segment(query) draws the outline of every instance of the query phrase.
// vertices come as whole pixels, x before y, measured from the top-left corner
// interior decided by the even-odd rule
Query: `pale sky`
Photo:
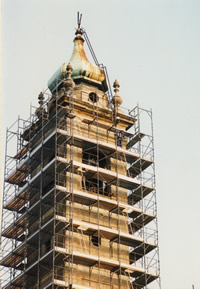
[[[200,289],[200,196],[199,181],[200,171],[199,167],[200,159],[200,80],[200,0],[103,0],[99,1],[85,0],[2,0],[2,50],[3,62],[2,69],[3,73],[2,84],[2,135],[5,140],[6,127],[10,126],[17,118],[19,114],[23,118],[28,118],[30,110],[30,103],[37,105],[37,99],[39,92],[47,87],[47,81],[63,62],[68,62],[72,53],[77,11],[83,12],[82,25],[86,30],[99,62],[105,64],[112,84],[116,78],[120,84],[120,95],[123,100],[123,107],[134,108],[138,101],[141,107],[153,109],[158,211],[161,275],[162,289],[192,289],[192,283],[196,289]],[[5,141],[2,142],[2,151],[5,146]]]

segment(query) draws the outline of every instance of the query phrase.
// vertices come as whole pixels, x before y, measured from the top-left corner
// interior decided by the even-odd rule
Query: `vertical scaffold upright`
[[[160,289],[160,274],[158,242],[157,211],[155,184],[155,175],[152,112],[136,106],[133,110],[126,110],[120,106],[122,101],[119,95],[119,84],[115,80],[114,87],[115,95],[109,100],[107,76],[101,66],[89,63],[84,50],[83,31],[78,27],[74,41],[74,51],[69,65],[64,64],[49,81],[49,89],[39,94],[39,107],[31,109],[30,119],[26,120],[19,118],[13,126],[7,130],[1,240],[1,289],[37,288],[112,289],[140,289],[145,288]]]

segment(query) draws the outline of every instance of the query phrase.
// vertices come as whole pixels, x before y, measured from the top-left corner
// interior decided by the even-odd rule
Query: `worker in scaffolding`
[[[122,143],[124,135],[124,131],[122,130],[116,132],[117,142],[117,146],[118,146],[122,147]]]

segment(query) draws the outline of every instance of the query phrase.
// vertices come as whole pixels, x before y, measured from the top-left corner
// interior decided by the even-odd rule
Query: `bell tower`
[[[47,90],[39,94],[39,107],[31,113],[30,119],[26,121],[19,119],[17,131],[12,128],[7,130],[7,146],[12,137],[17,139],[17,152],[11,157],[7,153],[6,160],[2,224],[2,288],[6,289],[21,288],[32,288],[117,289],[136,289],[149,288],[154,280],[155,288],[160,288],[158,242],[153,140],[152,131],[152,112],[137,107],[131,110],[126,110],[121,107],[122,101],[119,91],[120,86],[117,80],[113,83],[114,95],[110,96],[109,82],[107,74],[103,66],[89,62],[84,49],[84,42],[87,37],[86,33],[80,26],[80,20],[75,35],[73,52],[69,62],[63,64],[49,80]],[[150,125],[150,133],[144,133],[142,125],[143,115],[147,115]]]

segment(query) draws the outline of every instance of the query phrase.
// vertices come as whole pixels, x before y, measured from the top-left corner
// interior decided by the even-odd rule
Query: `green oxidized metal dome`
[[[83,81],[91,83],[98,86],[99,88],[105,92],[108,90],[105,73],[104,72],[101,68],[100,66],[90,63],[88,59],[87,58],[84,48],[84,40],[82,36],[82,32],[80,28],[78,28],[76,32],[76,36],[74,40],[74,47],[72,55],[70,61],[70,63],[73,69],[72,75],[73,81],[78,82]],[[67,65],[65,62],[56,72],[50,79],[48,82],[48,86],[51,92],[54,93],[58,87],[59,87],[62,82],[63,79],[67,77],[67,73],[66,69]]]

